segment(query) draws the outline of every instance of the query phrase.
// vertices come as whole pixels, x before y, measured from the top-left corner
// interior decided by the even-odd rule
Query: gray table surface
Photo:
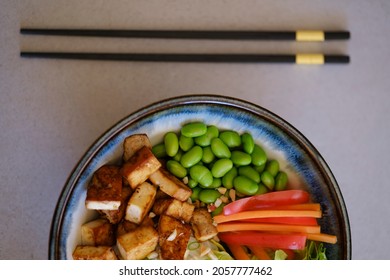
[[[0,259],[47,259],[50,224],[58,197],[72,169],[92,142],[115,123],[135,110],[164,98],[190,94],[217,94],[241,98],[267,108],[287,120],[305,135],[320,152],[332,170],[339,184],[347,206],[351,225],[353,259],[387,259],[390,246],[389,199],[390,139],[390,51],[390,1],[347,0],[309,1],[234,1],[230,0],[198,1],[153,0],[149,1],[94,1],[90,0],[50,1],[45,0],[27,1],[0,0],[0,218]],[[351,40],[320,43],[205,41],[162,40],[44,37],[20,36],[19,27],[49,27],[179,29],[346,29],[351,31]],[[19,51],[28,50],[191,52],[243,52],[274,53],[319,52],[350,54],[352,63],[346,65],[307,66],[266,64],[241,64],[145,63],[26,59],[20,58]]]

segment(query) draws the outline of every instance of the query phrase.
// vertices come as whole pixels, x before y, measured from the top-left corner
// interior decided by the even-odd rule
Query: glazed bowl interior
[[[209,125],[215,125],[221,129],[228,129],[235,130],[240,133],[247,132],[251,133],[256,141],[266,150],[268,157],[276,159],[280,162],[281,168],[287,172],[289,177],[289,188],[298,188],[308,190],[311,194],[314,201],[321,204],[323,215],[319,222],[323,231],[337,236],[338,240],[337,245],[325,245],[328,259],[351,259],[351,242],[349,222],[346,207],[339,186],[327,164],[317,150],[302,134],[286,121],[269,111],[257,105],[242,100],[213,95],[197,95],[193,96],[182,96],[161,101],[145,107],[123,119],[103,134],[88,150],[74,169],[64,187],[56,208],[53,218],[49,246],[49,259],[72,259],[73,250],[80,242],[81,236],[80,229],[82,224],[94,218],[96,212],[85,209],[86,188],[94,171],[104,164],[119,162],[123,152],[122,143],[127,136],[138,133],[147,133],[153,145],[161,142],[164,134],[168,131],[178,131],[183,124],[193,121],[201,121]]]

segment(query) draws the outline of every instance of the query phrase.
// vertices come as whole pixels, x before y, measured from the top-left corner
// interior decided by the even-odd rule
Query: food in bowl
[[[320,205],[313,202],[308,192],[301,189],[288,189],[288,174],[281,169],[278,160],[269,158],[261,145],[247,132],[240,134],[233,130],[222,130],[216,126],[200,122],[190,122],[183,125],[179,131],[169,131],[165,133],[161,142],[153,146],[146,133],[127,136],[124,142],[122,161],[120,165],[106,164],[99,168],[94,174],[88,186],[85,204],[88,210],[97,210],[101,216],[81,226],[82,243],[78,245],[73,253],[73,259],[112,259],[116,254],[119,259],[168,259],[172,260],[197,259],[327,259],[323,242],[335,244],[338,237],[322,232],[317,220],[322,215]]]
[[[202,122],[208,125],[214,125],[221,130],[232,130],[237,132],[241,135],[246,132],[251,134],[256,143],[261,144],[270,159],[276,159],[279,163],[279,168],[288,175],[288,189],[301,189],[309,193],[312,201],[320,204],[322,216],[318,221],[322,232],[337,236],[337,244],[322,243],[328,259],[349,259],[351,255],[351,247],[350,234],[347,211],[339,188],[329,168],[319,153],[303,135],[285,121],[267,110],[256,105],[238,99],[207,95],[185,96],[164,100],[141,109],[125,118],[116,124],[106,132],[90,147],[72,172],[67,181],[58,202],[53,218],[50,240],[49,253],[49,259],[73,259],[72,255],[77,245],[82,243],[81,236],[81,229],[83,225],[99,217],[96,210],[88,210],[85,205],[87,188],[97,170],[104,165],[120,165],[124,156],[123,144],[130,135],[147,134],[151,147],[156,146],[162,142],[167,132],[174,132],[178,133],[184,124],[194,122]],[[226,247],[222,248],[211,239],[208,244],[210,249],[215,251],[218,256],[225,257]],[[189,243],[190,252],[205,249],[198,246],[191,235]],[[200,254],[194,252],[194,257]]]

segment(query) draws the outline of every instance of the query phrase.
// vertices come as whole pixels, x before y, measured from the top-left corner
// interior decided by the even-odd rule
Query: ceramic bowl
[[[147,133],[153,145],[161,141],[165,132],[170,131],[178,131],[183,124],[192,121],[202,121],[206,123],[215,125],[221,129],[231,129],[240,133],[249,132],[263,146],[270,158],[278,159],[282,169],[288,173],[290,188],[305,188],[311,193],[314,200],[320,203],[323,211],[323,217],[320,221],[321,228],[324,232],[338,236],[338,241],[336,245],[326,245],[328,259],[351,259],[351,242],[349,221],[346,206],[337,182],[322,156],[306,137],[286,121],[266,109],[243,100],[213,95],[196,95],[194,96],[182,96],[164,100],[150,105],[137,111],[120,121],[102,135],[87,151],[73,170],[64,187],[60,197],[53,218],[49,246],[49,259],[72,259],[72,253],[75,247],[80,241],[80,229],[82,224],[92,219],[95,212],[85,209],[86,188],[93,173],[104,164],[117,162],[121,158],[123,140],[129,135],[137,133]]]

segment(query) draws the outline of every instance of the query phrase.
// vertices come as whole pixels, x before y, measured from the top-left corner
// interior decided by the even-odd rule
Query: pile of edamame
[[[162,142],[154,146],[152,150],[156,157],[165,160],[167,169],[175,176],[186,182],[193,191],[191,198],[194,201],[199,200],[205,204],[212,205],[221,197],[221,203],[212,211],[214,215],[219,213],[231,197],[232,189],[238,197],[257,195],[271,191],[283,190],[287,187],[288,178],[287,174],[281,170],[277,160],[268,158],[266,153],[262,147],[256,143],[250,133],[239,133],[232,130],[222,130],[213,125],[208,125],[202,122],[191,122],[182,126],[180,132],[171,131],[166,133]]]

